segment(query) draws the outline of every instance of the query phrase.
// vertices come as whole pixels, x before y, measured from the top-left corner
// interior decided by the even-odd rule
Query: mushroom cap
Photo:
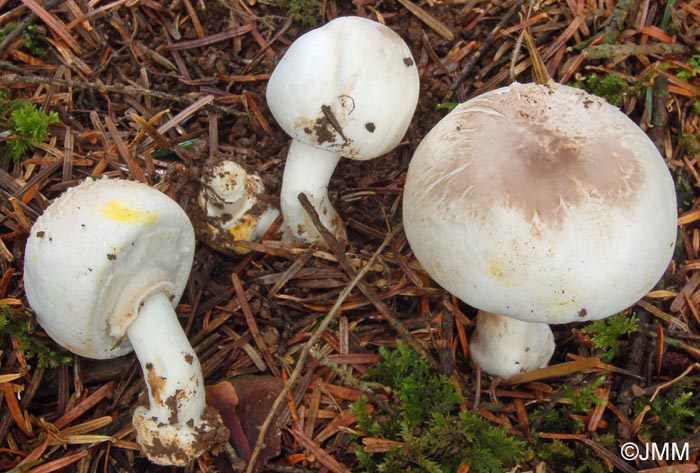
[[[406,235],[418,260],[435,281],[473,307],[527,321],[555,324],[604,318],[624,309],[642,297],[655,285],[669,264],[675,246],[677,209],[674,184],[665,162],[649,138],[627,116],[608,103],[581,90],[553,83],[545,84],[516,84],[483,94],[458,106],[432,129],[417,148],[409,167],[405,188],[403,212]]]
[[[396,147],[405,134],[416,107],[419,93],[419,79],[416,64],[406,43],[391,29],[379,23],[360,17],[340,17],[299,37],[289,48],[273,72],[268,82],[266,95],[268,106],[279,125],[292,137],[306,144],[328,150],[345,157],[362,160],[371,159],[384,154]],[[330,117],[334,117],[343,133],[337,130]]]
[[[118,179],[93,180],[89,178],[56,199],[37,220],[31,230],[25,251],[24,282],[27,298],[41,325],[58,344],[81,356],[102,359],[120,356],[132,350],[125,331],[138,312],[140,305],[147,297],[159,291],[166,293],[175,307],[185,287],[193,259],[195,242],[193,229],[187,216],[177,203],[164,194],[144,184]]]
[[[237,253],[244,253],[248,251],[234,244],[234,240],[255,241],[262,237],[274,222],[279,213],[277,209],[259,199],[257,195],[265,192],[264,183],[258,175],[248,172],[239,164],[230,160],[223,160],[204,173],[198,200],[199,205],[205,216],[206,233],[202,236],[206,243],[218,250],[231,250]]]
[[[199,206],[211,217],[220,217],[225,215],[230,219],[238,219],[255,204],[255,195],[264,191],[264,187],[260,178],[255,175],[249,175],[242,166],[232,160],[224,160],[215,165],[202,179],[202,186],[198,198]]]

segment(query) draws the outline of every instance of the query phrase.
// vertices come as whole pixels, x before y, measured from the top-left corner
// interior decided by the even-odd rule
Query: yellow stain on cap
[[[486,269],[488,275],[497,280],[500,285],[507,286],[512,286],[520,282],[520,277],[515,272],[512,264],[508,264],[499,259],[494,259],[489,264]]]
[[[132,208],[126,206],[118,200],[111,200],[103,207],[102,212],[103,217],[116,222],[131,224],[136,224],[136,223],[145,225],[154,221],[157,216],[157,212],[149,212],[138,209]]]
[[[248,216],[244,216],[236,225],[231,226],[228,230],[232,236],[234,240],[249,240],[254,229],[256,223],[256,219],[252,219]]]
[[[258,220],[258,218],[250,215],[244,215],[237,223],[228,229],[234,240],[250,241],[252,235]],[[233,251],[239,254],[245,254],[249,252],[249,250],[240,246],[234,245]]]

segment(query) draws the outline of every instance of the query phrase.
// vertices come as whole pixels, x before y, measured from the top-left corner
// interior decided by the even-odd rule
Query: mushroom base
[[[554,337],[548,324],[524,322],[509,317],[479,310],[476,329],[470,341],[470,352],[473,358],[485,373],[504,378],[508,378],[518,374],[546,367],[555,349]]]
[[[133,422],[137,435],[136,439],[145,454],[152,462],[165,465],[184,465],[204,452],[219,448],[228,437],[226,429],[217,413],[206,406],[204,382],[199,361],[184,332],[168,297],[163,293],[156,293],[144,301],[137,316],[127,330],[127,334],[142,367],[148,392],[148,406],[140,406],[134,413]]]
[[[212,407],[207,407],[201,419],[196,422],[192,420],[186,424],[170,425],[153,417],[145,406],[140,406],[135,410],[133,418],[137,441],[143,452],[151,462],[161,465],[167,465],[184,466],[207,451],[218,453],[229,438],[229,433],[217,412]]]

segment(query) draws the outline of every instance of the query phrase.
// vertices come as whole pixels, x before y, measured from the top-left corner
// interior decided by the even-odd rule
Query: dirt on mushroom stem
[[[219,414],[213,407],[207,406],[202,417],[203,422],[195,427],[194,432],[194,442],[188,447],[190,451],[204,452],[208,452],[213,455],[217,455],[223,452],[227,441],[229,437],[229,431],[220,421]],[[149,448],[149,455],[158,458],[169,458],[181,464],[186,464],[192,459],[182,449],[182,447],[175,444],[166,444],[159,438],[156,435],[153,439],[153,443]],[[172,399],[172,403],[174,403],[173,412],[176,412],[177,406],[177,400]],[[217,426],[216,430],[207,427],[209,426]]]

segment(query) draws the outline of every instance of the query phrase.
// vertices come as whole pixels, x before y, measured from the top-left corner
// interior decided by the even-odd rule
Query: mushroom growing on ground
[[[666,164],[650,139],[627,116],[604,100],[573,88],[550,82],[546,84],[516,84],[483,94],[458,106],[430,131],[416,150],[408,169],[403,206],[405,232],[416,257],[436,282],[468,304],[480,310],[475,335],[469,347],[474,359],[489,374],[506,377],[545,366],[554,350],[554,340],[548,325],[600,319],[621,311],[645,295],[665,272],[675,248],[677,211],[674,184]]]
[[[203,176],[198,202],[202,211],[206,214],[207,226],[207,241],[215,248],[243,253],[243,249],[235,246],[234,240],[254,241],[262,237],[278,216],[279,211],[270,205],[259,200],[257,195],[265,192],[264,185],[259,176],[247,172],[242,166],[231,160],[224,160],[217,164]]]
[[[360,17],[341,17],[303,35],[292,44],[273,72],[268,83],[266,96],[271,112],[284,131],[293,138],[284,170],[280,205],[285,224],[285,237],[304,242],[323,242],[298,200],[298,194],[305,192],[316,209],[324,226],[340,238],[345,238],[345,227],[329,200],[327,192],[328,183],[341,156],[362,161],[384,155],[397,146],[406,132],[417,104],[419,89],[418,71],[409,48],[397,34],[382,24]]]
[[[216,411],[205,405],[205,390],[200,363],[181,326],[174,310],[186,284],[193,259],[195,242],[193,229],[185,213],[172,199],[145,184],[116,179],[93,180],[89,178],[56,199],[37,220],[30,232],[25,252],[24,283],[27,299],[42,327],[60,345],[81,356],[99,359],[113,358],[135,351],[141,364],[148,390],[148,405],[135,408],[133,420],[138,442],[150,461],[165,465],[184,465],[207,450],[218,448],[228,435]]]

